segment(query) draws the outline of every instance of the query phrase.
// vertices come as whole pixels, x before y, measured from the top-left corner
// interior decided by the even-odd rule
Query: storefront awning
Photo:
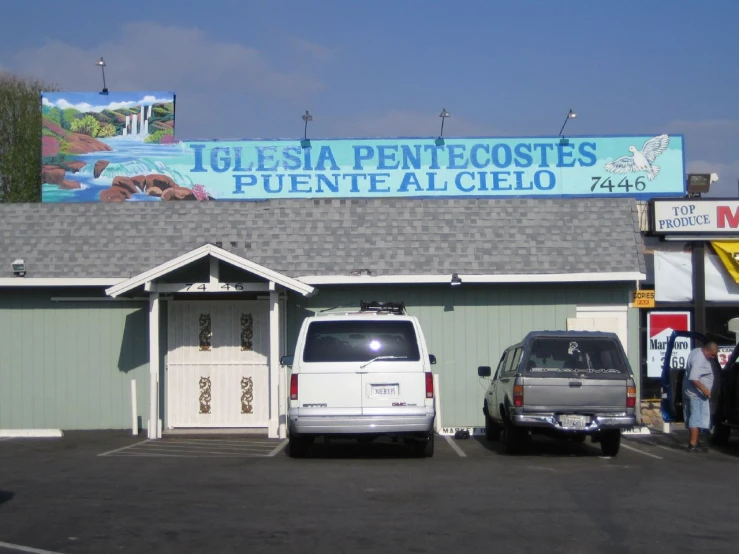
[[[739,241],[713,241],[711,243],[719,258],[729,274],[735,282],[739,283]]]

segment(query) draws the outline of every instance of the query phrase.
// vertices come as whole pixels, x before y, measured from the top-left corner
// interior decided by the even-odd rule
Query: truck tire
[[[523,431],[513,424],[508,417],[505,417],[504,422],[504,426],[502,436],[503,448],[503,452],[508,455],[519,453],[523,439]]]
[[[304,458],[307,454],[312,442],[310,438],[297,435],[290,435],[288,445],[289,455],[293,458]]]
[[[617,429],[615,430],[607,430],[602,432],[600,441],[602,454],[604,456],[613,457],[617,456],[620,448],[621,436],[621,431]]]
[[[730,436],[731,432],[731,428],[721,423],[714,423],[711,428],[710,433],[710,437],[709,439],[711,443],[717,446],[724,446],[728,443]]]
[[[435,433],[432,432],[427,439],[415,441],[413,445],[414,451],[417,457],[428,458],[432,457],[434,453],[434,449]]]
[[[485,415],[485,439],[489,441],[496,441],[500,439],[501,430],[499,426],[493,422],[489,415]]]

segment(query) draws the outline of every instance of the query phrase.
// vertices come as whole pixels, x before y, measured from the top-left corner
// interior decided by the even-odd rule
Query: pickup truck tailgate
[[[626,410],[627,386],[627,381],[618,379],[570,378],[544,378],[528,377],[523,380],[524,395],[523,393],[524,411],[566,412],[571,411],[581,412],[585,411],[602,412],[622,412]]]

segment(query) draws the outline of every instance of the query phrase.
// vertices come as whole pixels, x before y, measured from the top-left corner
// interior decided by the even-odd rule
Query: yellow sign
[[[637,308],[655,308],[655,290],[638,290],[632,292],[632,301],[631,306]]]

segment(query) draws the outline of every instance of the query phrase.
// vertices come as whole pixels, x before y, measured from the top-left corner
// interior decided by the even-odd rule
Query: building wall
[[[147,425],[149,393],[148,303],[131,301],[58,301],[59,297],[103,296],[102,290],[4,290],[0,290],[0,429],[38,428],[85,429],[118,429],[131,428],[130,380],[137,379],[137,403],[141,429]],[[338,307],[357,308],[360,300],[404,300],[410,313],[419,317],[431,352],[439,359],[434,371],[439,374],[442,415],[444,426],[482,426],[481,403],[484,383],[477,378],[476,368],[480,365],[496,365],[503,350],[532,330],[565,329],[567,318],[575,316],[577,305],[598,304],[626,305],[631,284],[575,285],[544,285],[432,286],[319,287],[319,294],[311,298],[290,294],[286,305],[287,354],[292,353],[302,319],[322,309]],[[165,380],[167,309],[162,303],[160,330],[160,395],[161,417],[166,419]],[[639,368],[638,312],[629,310],[629,358],[633,368]]]
[[[144,302],[118,301],[59,301],[51,299],[63,296],[101,296],[101,291],[80,291],[41,289],[0,290],[0,429],[42,428],[79,429],[122,429],[131,427],[130,381],[136,378],[138,413],[144,426],[147,420],[148,400],[148,304]]]
[[[291,294],[287,309],[287,353],[292,355],[302,319],[318,311],[335,307],[358,308],[360,300],[405,301],[408,313],[419,318],[431,353],[437,356],[437,364],[433,369],[440,377],[442,424],[446,427],[482,426],[484,422],[481,410],[485,381],[477,378],[477,367],[482,364],[495,367],[505,347],[520,341],[528,331],[566,329],[567,317],[575,317],[577,305],[627,305],[632,284],[588,284],[575,283],[568,285],[527,284],[523,285],[464,285],[453,288],[447,285],[320,287],[317,295],[308,299]],[[636,310],[629,309],[629,359],[633,368],[638,368],[638,319]]]

